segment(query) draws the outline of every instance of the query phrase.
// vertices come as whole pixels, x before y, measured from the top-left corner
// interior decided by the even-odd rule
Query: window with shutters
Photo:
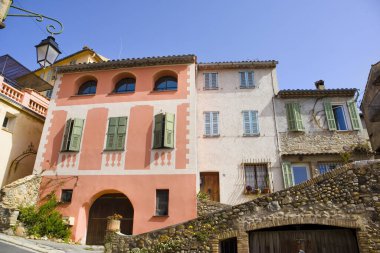
[[[288,103],[285,105],[286,109],[286,113],[288,126],[288,130],[291,131],[303,131],[305,130],[303,124],[301,114],[301,108],[299,103]]]
[[[160,113],[156,115],[155,114],[154,125],[153,145],[153,149],[166,148],[174,148],[174,135],[175,119],[175,115],[171,113]]]
[[[157,189],[156,192],[156,207],[155,216],[166,216],[168,215],[169,199],[169,190],[165,189]]]
[[[78,151],[80,150],[80,146],[82,134],[82,132],[84,124],[84,120],[82,119],[68,119],[66,123],[64,133],[61,151]]]
[[[219,136],[219,112],[204,112],[204,118],[205,122],[204,131],[204,136],[207,137],[215,137]]]
[[[240,76],[240,88],[244,89],[249,88],[253,88],[255,87],[254,82],[254,72],[252,71],[245,71],[243,72],[239,72]]]
[[[48,90],[46,90],[46,97],[51,98],[52,94],[52,91],[54,90],[50,89]]]
[[[261,190],[270,188],[269,187],[269,177],[268,168],[267,164],[243,164],[244,168],[245,182],[246,189],[248,188],[252,190],[259,189]]]
[[[218,73],[204,73],[204,89],[218,89]]]
[[[353,101],[347,101],[347,105],[343,104],[333,104],[329,101],[325,101],[324,106],[327,124],[329,130],[334,131],[360,130],[361,128],[361,124],[360,119],[355,102]],[[352,122],[351,123],[351,130],[349,127],[348,121]]]
[[[243,116],[243,129],[244,133],[243,136],[255,136],[259,135],[259,126],[258,115],[258,111],[251,110],[253,111],[244,111],[242,112]]]
[[[289,162],[283,162],[282,167],[284,186],[286,188],[302,183],[306,181],[310,178],[309,170],[309,166],[306,164],[292,164]]]
[[[106,146],[106,150],[124,150],[125,146],[125,142],[127,123],[127,117],[111,117],[113,118],[109,118],[107,135]]]

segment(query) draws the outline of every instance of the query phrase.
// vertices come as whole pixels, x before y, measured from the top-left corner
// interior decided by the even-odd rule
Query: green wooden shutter
[[[355,102],[353,101],[348,101],[347,104],[351,120],[352,125],[352,129],[355,130],[360,130],[361,128],[360,119]]]
[[[118,120],[117,136],[116,145],[116,149],[119,150],[123,150],[125,145],[126,128],[127,124],[127,117],[119,117]]]
[[[291,163],[287,162],[283,162],[282,164],[282,168],[284,183],[284,187],[286,188],[290,187],[294,185],[293,181],[293,177],[291,167]]]
[[[109,150],[114,150],[116,146],[116,139],[118,123],[119,118],[115,117],[111,117],[113,118],[109,118],[108,130],[107,135],[106,149]]]
[[[163,125],[164,117],[163,113],[161,113],[156,115],[155,116],[155,120],[154,135],[153,144],[153,148],[162,148],[163,146]]]
[[[247,80],[248,80],[247,84],[248,84],[247,86],[252,88],[253,86],[254,88],[254,72],[250,71],[252,72],[247,72]]]
[[[293,104],[291,103],[289,103],[285,105],[286,107],[286,111],[288,126],[288,130],[291,131],[296,131],[297,129],[296,124],[296,120],[293,111]]]
[[[295,121],[296,129],[298,131],[304,131],[304,127],[302,121],[300,106],[300,104],[298,103],[294,103],[292,104],[293,108],[293,112]]]
[[[80,147],[81,138],[84,121],[83,119],[74,119],[73,121],[73,125],[70,138],[69,150],[72,151],[79,151]]]
[[[169,148],[174,148],[174,133],[175,119],[175,115],[171,113],[166,113],[165,118],[165,124],[164,143],[164,147]]]
[[[66,123],[64,133],[63,140],[62,144],[61,151],[67,151],[68,149],[68,144],[70,136],[70,132],[72,121],[71,119],[68,119]]]
[[[324,103],[324,107],[327,121],[329,130],[337,130],[337,128],[336,124],[332,107],[331,102],[325,101]]]
[[[240,87],[246,88],[245,87],[247,86],[246,82],[247,82],[245,73],[247,72],[240,72]]]

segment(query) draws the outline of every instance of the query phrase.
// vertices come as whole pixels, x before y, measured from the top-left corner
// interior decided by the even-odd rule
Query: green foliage
[[[38,237],[46,236],[49,238],[57,238],[62,239],[67,241],[70,236],[70,230],[63,220],[61,214],[55,209],[59,204],[55,196],[56,195],[51,195],[48,200],[42,205],[38,208],[33,206],[25,207],[20,207],[20,214],[19,219],[24,225],[27,229],[28,235],[32,235]]]
[[[199,191],[197,195],[197,197],[199,200],[203,200],[204,201],[209,200],[209,195],[206,193]]]

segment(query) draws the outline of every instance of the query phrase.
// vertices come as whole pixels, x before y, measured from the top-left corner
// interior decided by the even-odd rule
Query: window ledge
[[[9,133],[13,134],[13,132],[9,129],[5,127],[2,127],[2,131],[3,130]]]
[[[152,150],[174,150],[174,146],[173,148],[171,147],[158,147],[156,148],[152,147]]]
[[[256,133],[258,134],[244,134],[241,136],[246,137],[259,137],[260,135],[260,133]]]
[[[158,218],[167,218],[170,216],[168,215],[158,215],[156,214],[151,217]]]
[[[60,153],[79,153],[79,151],[63,150],[61,150]]]
[[[123,152],[126,150],[124,149],[104,149],[103,152]]]
[[[122,95],[133,94],[136,92],[134,91],[127,91],[125,92],[113,92],[106,94],[109,96],[118,95]]]
[[[243,89],[255,89],[255,86],[249,87],[251,86],[246,87],[248,86],[241,86],[238,88]]]
[[[97,94],[78,94],[70,96],[71,97],[92,97],[96,95]]]
[[[218,90],[219,88],[220,87],[210,88],[203,87],[203,90]]]
[[[216,138],[220,137],[220,134],[216,135],[203,135],[203,138]]]
[[[164,93],[175,93],[179,90],[178,89],[176,90],[153,90],[149,93],[151,94]]]

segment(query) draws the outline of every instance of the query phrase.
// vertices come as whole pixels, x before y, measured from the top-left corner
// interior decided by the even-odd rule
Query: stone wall
[[[21,206],[25,206],[36,205],[38,200],[39,188],[41,180],[41,176],[31,175],[20,179],[10,184],[3,187],[0,192],[0,230],[4,230],[8,228],[13,222],[11,217],[15,210]],[[12,218],[17,220],[17,216]]]
[[[251,201],[215,212],[181,224],[144,234],[128,236],[113,232],[109,232],[106,237],[105,249],[107,253],[126,252],[208,252],[219,253],[219,240],[236,237],[238,244],[238,252],[249,252],[248,232],[260,229],[296,224],[313,224],[334,226],[355,229],[360,252],[380,252],[380,160],[352,163],[293,187],[261,197]]]
[[[343,132],[331,131],[321,131],[312,133],[298,132],[292,132],[280,133],[281,153],[282,155],[293,154],[311,154],[326,153],[335,154],[347,151],[349,151],[353,145],[360,144],[368,144],[368,140],[364,138],[355,131],[347,131]]]
[[[225,204],[224,204],[214,201],[203,199],[198,199],[197,202],[197,213],[198,217],[206,215],[212,213],[223,210],[232,206]]]

